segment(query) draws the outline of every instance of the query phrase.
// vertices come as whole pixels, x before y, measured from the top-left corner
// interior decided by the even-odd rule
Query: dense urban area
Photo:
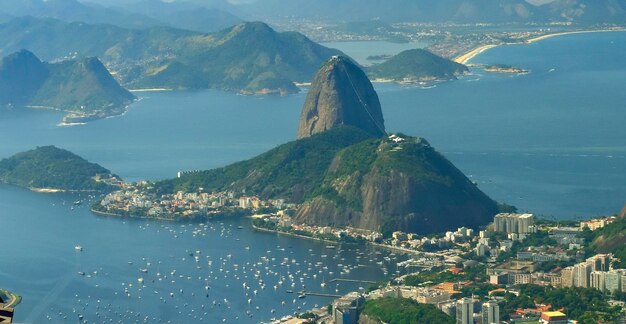
[[[220,216],[245,215],[251,217],[254,229],[324,241],[328,249],[343,244],[368,244],[402,253],[410,254],[411,258],[396,265],[408,274],[397,276],[394,280],[351,293],[334,301],[331,306],[312,310],[297,317],[287,317],[277,322],[294,323],[313,320],[323,323],[353,323],[371,314],[393,323],[393,313],[389,307],[380,307],[381,311],[377,313],[377,303],[384,303],[389,298],[399,298],[411,308],[433,306],[420,312],[439,314],[443,320],[461,323],[498,323],[502,321],[530,323],[557,323],[610,321],[622,319],[626,298],[626,273],[621,259],[610,253],[598,254],[590,247],[596,232],[622,222],[616,215],[578,222],[572,221],[557,222],[538,219],[532,214],[506,213],[497,214],[490,225],[480,230],[463,227],[442,234],[424,236],[402,232],[382,233],[349,227],[337,228],[293,223],[292,216],[298,206],[281,199],[266,201],[254,196],[239,195],[234,192],[182,192],[159,196],[151,191],[152,183],[140,182],[135,184],[124,184],[123,189],[109,194],[95,207],[96,212],[127,216],[137,215],[165,219],[189,219]],[[444,315],[434,311],[439,309]]]

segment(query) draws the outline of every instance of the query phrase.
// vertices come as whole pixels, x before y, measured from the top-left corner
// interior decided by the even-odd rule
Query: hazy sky
[[[210,5],[211,3],[222,2],[227,2],[231,4],[235,4],[251,3],[259,0],[160,0],[166,2],[192,2],[202,4]],[[121,5],[141,1],[139,0],[78,0],[84,2],[91,2],[98,3],[102,5]],[[548,3],[556,0],[525,0],[532,4],[538,5]],[[338,0],[336,1],[342,1]]]

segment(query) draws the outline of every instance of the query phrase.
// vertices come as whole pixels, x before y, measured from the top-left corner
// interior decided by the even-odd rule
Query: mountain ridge
[[[0,60],[0,104],[10,107],[29,107],[57,109],[70,113],[63,120],[68,121],[78,121],[84,119],[93,119],[122,113],[135,98],[132,94],[120,86],[100,61],[96,58],[86,58],[78,60],[71,60],[54,63],[46,63],[39,60],[33,53],[26,50],[21,50]]]
[[[167,27],[157,27],[141,30],[131,30],[109,25],[91,25],[83,23],[67,23],[57,20],[28,17],[15,19],[0,25],[0,36],[7,41],[0,46],[0,54],[26,48],[36,53],[43,53],[45,60],[93,56],[99,57],[115,74],[122,85],[133,88],[208,89],[206,88],[253,93],[292,93],[300,90],[293,83],[310,81],[319,66],[332,55],[341,55],[340,51],[324,47],[295,32],[277,32],[262,22],[248,22],[214,33],[206,34]],[[182,71],[165,71],[172,64],[182,67]],[[160,74],[164,72],[177,74],[174,79]]]

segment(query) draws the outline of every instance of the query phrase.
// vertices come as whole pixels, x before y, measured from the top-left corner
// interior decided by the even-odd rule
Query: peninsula
[[[95,192],[111,190],[117,187],[121,180],[108,170],[97,164],[91,163],[80,157],[68,151],[52,146],[42,146],[32,150],[16,154],[12,157],[0,160],[0,182],[18,186],[40,192],[51,192],[70,191],[74,192],[91,191]]]
[[[386,131],[378,97],[364,72],[348,58],[337,56],[323,64],[315,77],[302,111],[297,140],[280,146],[257,157],[214,170],[183,173],[178,178],[154,183],[139,183],[109,194],[93,207],[99,212],[144,217],[183,219],[209,215],[232,210],[248,210],[252,213],[277,213],[291,215],[294,223],[316,226],[347,227],[387,233],[399,230],[423,234],[443,231],[461,226],[477,227],[488,222],[498,210],[497,204],[482,192],[424,139]]]

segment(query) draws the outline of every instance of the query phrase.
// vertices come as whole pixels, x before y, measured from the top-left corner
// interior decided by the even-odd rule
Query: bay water
[[[251,231],[248,219],[230,219],[202,224],[183,224],[98,217],[88,212],[88,201],[95,198],[65,194],[41,194],[0,184],[0,226],[4,243],[0,253],[0,285],[25,297],[16,314],[17,322],[102,322],[106,321],[195,322],[259,322],[330,302],[328,298],[311,296],[301,299],[286,290],[310,290],[334,294],[367,287],[367,283],[334,283],[321,287],[321,283],[337,277],[376,281],[395,273],[393,262],[406,258],[363,247],[341,247],[329,250],[323,243]],[[626,203],[626,61],[626,32],[565,35],[530,44],[496,47],[471,60],[477,64],[508,64],[531,71],[526,75],[490,74],[475,66],[469,76],[427,88],[376,83],[388,131],[424,137],[493,198],[547,218],[570,219],[615,213]],[[140,99],[125,115],[73,127],[56,127],[62,115],[53,111],[11,111],[0,115],[0,158],[38,146],[51,144],[68,149],[111,170],[128,181],[173,178],[177,171],[215,168],[254,156],[294,138],[305,93],[284,97],[254,97],[216,91],[138,92]],[[369,55],[385,54],[394,49],[375,42]],[[82,206],[71,205],[77,199],[86,200]],[[351,55],[350,43],[340,49]],[[83,251],[78,253],[73,246],[82,245]]]

